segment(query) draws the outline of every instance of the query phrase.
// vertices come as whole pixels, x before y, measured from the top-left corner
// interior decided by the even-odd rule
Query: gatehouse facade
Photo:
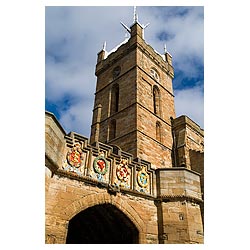
[[[71,131],[68,135],[52,113],[46,112],[45,138],[46,142],[45,161],[46,233],[46,244],[55,244],[128,243],[160,244],[183,243],[203,243],[204,156],[204,130],[187,116],[176,117],[175,113],[172,81],[174,77],[174,70],[172,64],[172,56],[166,51],[162,56],[145,42],[143,35],[144,27],[135,19],[133,24],[128,30],[131,36],[111,52],[107,52],[105,47],[98,53],[96,69],[97,80],[90,139]]]

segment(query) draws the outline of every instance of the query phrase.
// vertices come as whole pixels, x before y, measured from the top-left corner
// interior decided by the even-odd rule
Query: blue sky
[[[47,110],[55,114],[57,118],[67,132],[74,131],[89,137],[92,117],[96,79],[94,74],[97,55],[105,40],[107,44],[107,51],[111,50],[124,40],[126,32],[120,24],[120,20],[129,27],[133,21],[133,7],[85,7],[46,7],[45,15],[45,31],[46,63],[45,67],[46,73],[45,77],[46,83],[45,95],[46,99],[45,104]],[[204,7],[154,7],[150,6],[146,7],[138,6],[137,11],[140,23],[145,24],[150,23],[144,33],[145,41],[157,51],[163,55],[165,42],[172,57],[175,71],[175,76],[173,83],[175,98],[176,116],[184,114],[188,116],[203,128],[204,124]]]

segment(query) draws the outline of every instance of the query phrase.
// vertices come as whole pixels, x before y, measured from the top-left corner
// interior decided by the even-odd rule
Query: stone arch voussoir
[[[121,196],[121,195],[114,196],[107,193],[100,193],[98,194],[93,194],[86,196],[79,200],[75,201],[65,209],[65,219],[68,221],[76,215],[82,211],[90,207],[107,203],[109,203],[115,206],[125,214],[134,224],[137,228],[139,232],[140,236],[140,238],[145,234],[146,230],[146,226],[144,222],[140,216],[134,208],[125,200]]]

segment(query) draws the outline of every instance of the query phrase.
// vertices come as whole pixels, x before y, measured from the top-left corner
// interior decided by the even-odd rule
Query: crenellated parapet
[[[100,142],[96,142],[92,145],[89,144],[88,138],[73,132],[64,135],[64,148],[62,151],[60,159],[50,168],[53,173],[58,175],[67,177],[92,184],[107,187],[112,192],[124,191],[125,192],[139,193],[145,195],[154,196],[156,195],[155,184],[155,171],[151,168],[151,164],[148,162],[138,158],[134,159],[132,155],[123,151],[117,146],[108,145]],[[49,154],[45,155],[49,158]]]

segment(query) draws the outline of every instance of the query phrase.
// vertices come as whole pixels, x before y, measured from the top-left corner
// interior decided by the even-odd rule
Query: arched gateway
[[[138,230],[131,220],[120,210],[115,206],[111,204],[103,204],[101,205],[96,205],[88,208],[82,211],[76,215],[69,221],[68,230],[66,241],[67,244],[126,244],[139,243],[139,234]]]

